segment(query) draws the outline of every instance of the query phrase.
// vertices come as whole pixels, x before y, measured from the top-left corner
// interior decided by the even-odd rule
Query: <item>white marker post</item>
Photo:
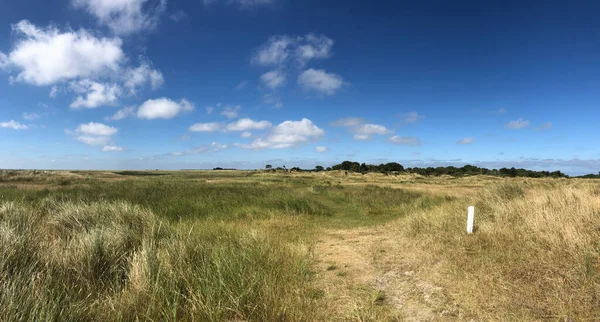
[[[473,206],[469,206],[468,209],[467,228],[467,233],[469,234],[473,233],[474,217],[474,208]]]

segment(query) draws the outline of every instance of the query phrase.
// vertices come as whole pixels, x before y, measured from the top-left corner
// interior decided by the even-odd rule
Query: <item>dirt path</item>
[[[324,301],[330,314],[340,320],[375,321],[383,320],[400,321],[429,321],[462,320],[458,306],[444,293],[443,289],[432,284],[421,278],[423,269],[415,265],[415,261],[411,260],[405,256],[415,256],[414,251],[410,254],[403,254],[402,249],[407,246],[398,241],[398,236],[393,236],[382,228],[371,228],[369,229],[358,229],[329,231],[320,238],[315,247],[315,255],[317,259],[317,286],[324,291]]]

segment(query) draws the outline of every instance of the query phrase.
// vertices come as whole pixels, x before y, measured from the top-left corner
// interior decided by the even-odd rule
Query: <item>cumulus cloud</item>
[[[271,130],[267,136],[255,140],[249,144],[241,144],[237,143],[236,146],[248,149],[267,149],[265,148],[278,149],[287,148],[307,143],[320,138],[325,135],[325,131],[316,126],[311,120],[304,118],[299,121],[286,121],[279,124]]]
[[[133,68],[127,68],[124,72],[123,78],[124,80],[124,87],[127,88],[130,94],[136,94],[138,88],[143,86],[146,84],[150,84],[151,88],[155,90],[161,87],[164,83],[164,79],[162,73],[158,70],[152,68],[149,61],[142,59],[139,67]]]
[[[309,34],[303,37],[293,37],[285,35],[273,36],[264,44],[258,49],[252,58],[252,63],[260,65],[283,65],[289,62],[295,63],[302,67],[313,59],[323,59],[331,56],[331,51],[334,41],[324,35],[319,35]]]
[[[106,105],[114,105],[118,102],[118,97],[121,93],[121,89],[117,84],[100,83],[86,79],[76,82],[72,82],[70,86],[72,90],[78,93],[86,93],[85,97],[81,95],[77,96],[74,101],[70,105],[70,107],[75,109],[82,108],[94,108]]]
[[[423,116],[418,114],[417,112],[410,112],[404,114],[404,119],[402,120],[406,123],[416,123],[419,119],[423,118]]]
[[[210,122],[212,123],[196,123],[189,127],[189,131],[194,132],[213,132],[218,131],[222,128],[220,124],[215,122]]]
[[[295,39],[288,36],[273,36],[266,43],[262,45],[252,58],[252,63],[263,65],[280,65],[287,61],[287,60],[292,54],[290,47],[295,43]]]
[[[193,111],[194,109],[194,105],[185,99],[176,102],[164,97],[162,98],[154,99],[150,99],[145,102],[138,108],[137,115],[138,118],[150,120],[155,119],[171,119],[183,113]]]
[[[313,59],[318,59],[329,58],[331,55],[331,49],[334,43],[333,40],[323,35],[318,36],[313,34],[309,34],[303,38],[304,42],[300,41],[296,50],[296,55],[301,65],[305,64],[309,61]]]
[[[206,107],[205,109],[207,114],[209,115],[213,113],[214,109],[215,108],[208,106],[210,107]]]
[[[271,127],[273,123],[266,121],[255,121],[249,118],[242,118],[235,122],[228,124],[226,128],[229,131],[238,131],[259,130],[263,130]]]
[[[506,128],[511,129],[521,129],[529,126],[530,124],[531,123],[527,120],[522,119],[524,118],[519,118],[518,120],[510,121],[506,126]]]
[[[544,123],[535,129],[538,131],[548,130],[552,128],[553,126],[554,125],[550,122],[545,122],[547,123]]]
[[[98,38],[92,35],[85,30],[60,32],[56,27],[39,28],[27,20],[23,20],[12,26],[14,31],[18,38],[15,42],[12,51],[4,59],[4,64],[19,72],[13,81],[29,83],[40,86],[51,85],[62,81],[101,75],[120,70],[120,65],[124,60],[124,55],[121,47],[123,42],[118,38]]]
[[[125,150],[122,147],[110,145],[107,145],[103,147],[102,151],[105,152],[121,152]]]
[[[383,125],[375,124],[365,124],[363,118],[348,117],[346,118],[342,118],[332,122],[330,125],[337,126],[348,127],[351,133],[353,133],[353,138],[356,140],[368,140],[372,139],[373,135],[383,135],[393,133],[393,130],[389,129]]]
[[[317,146],[315,149],[315,151],[321,153],[327,152],[330,150],[326,147],[322,146]]]
[[[28,129],[28,126],[24,124],[22,124],[13,120],[11,120],[7,122],[0,122],[0,127],[3,128],[7,128],[17,130],[23,130]]]
[[[373,135],[383,135],[392,133],[393,131],[389,129],[382,125],[374,124],[363,124],[359,126],[352,129],[354,133],[353,138],[357,140],[371,140]]]
[[[409,137],[393,136],[388,140],[392,143],[400,145],[418,146],[422,144],[421,140],[415,137]]]
[[[22,115],[23,119],[32,121],[33,120],[39,119],[40,117],[41,116],[36,113],[29,113],[24,112]]]
[[[458,141],[457,144],[465,145],[472,144],[474,142],[474,138],[470,137],[466,137],[468,138],[464,138]]]
[[[222,112],[220,113],[221,115],[231,119],[237,117],[240,110],[241,110],[241,106],[239,105],[235,106],[226,106]]]
[[[159,22],[159,18],[165,10],[167,1],[163,0],[156,1],[148,0],[71,0],[72,4],[77,8],[81,8],[96,18],[100,24],[105,25],[112,30],[115,34],[126,35],[145,30],[151,30],[155,28]]]
[[[263,84],[267,87],[271,89],[275,89],[284,85],[285,85],[286,79],[285,75],[284,74],[281,70],[273,70],[262,75],[260,78]]]
[[[344,83],[342,77],[338,75],[332,73],[328,73],[321,69],[317,70],[313,69],[308,69],[299,75],[297,81],[298,83],[304,90],[316,92],[320,94],[330,95],[334,95],[339,89],[341,89]]]
[[[243,138],[248,138],[252,137],[252,133],[247,131],[240,134],[242,135],[239,135]]]
[[[109,117],[106,117],[105,120],[110,121],[110,120],[114,121],[121,120],[125,118],[135,116],[135,106],[130,106],[119,110],[113,115]]]
[[[116,128],[100,123],[91,122],[86,124],[81,124],[74,130],[76,131],[65,130],[65,133],[72,136],[77,140],[85,144],[93,146],[102,145],[107,146],[111,141],[111,137],[119,131]]]
[[[91,122],[87,124],[82,124],[77,127],[76,132],[88,135],[101,136],[111,136],[117,133],[118,131],[116,128],[100,123]]]

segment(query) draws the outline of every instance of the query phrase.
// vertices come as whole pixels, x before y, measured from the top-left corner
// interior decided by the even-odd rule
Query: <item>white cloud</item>
[[[209,115],[213,113],[214,109],[213,107],[206,107],[205,109],[207,114]]]
[[[212,123],[196,123],[189,127],[189,131],[194,132],[213,132],[218,131],[222,128],[220,124],[215,122],[210,122]]]
[[[243,138],[248,138],[252,137],[252,133],[247,131],[245,132],[243,132],[240,136]]]
[[[419,119],[423,118],[423,116],[418,114],[417,112],[410,112],[404,114],[404,120],[402,120],[406,123],[416,123]]]
[[[99,23],[107,26],[116,34],[126,35],[144,30],[152,30],[157,26],[160,15],[165,11],[167,0],[156,1],[140,0],[72,0],[72,4],[77,8],[82,8],[90,14],[96,17]]]
[[[57,96],[58,92],[58,87],[56,86],[52,86],[51,91],[49,93],[49,97],[51,98],[55,98]]]
[[[335,74],[325,72],[325,70],[308,69],[298,76],[297,82],[304,90],[309,91],[315,91],[319,93],[328,95],[332,95],[343,86],[343,78]]]
[[[554,125],[550,122],[545,122],[547,123],[544,123],[535,129],[538,131],[548,130],[552,128],[553,126]]]
[[[27,113],[23,112],[22,115],[23,119],[28,120],[30,121],[35,120],[40,118],[40,115],[36,113]]]
[[[236,144],[236,146],[249,149],[262,149],[269,148],[278,149],[291,147],[318,139],[324,135],[325,131],[316,126],[311,120],[304,118],[299,121],[286,121],[281,123],[272,129],[270,133],[266,137],[257,139],[249,144]]]
[[[87,124],[82,124],[77,127],[76,133],[80,133],[88,135],[101,136],[111,136],[117,133],[118,131],[116,128],[100,123],[91,122]]]
[[[114,121],[118,120],[121,120],[125,118],[135,116],[135,106],[130,106],[119,110],[113,115],[111,117],[107,117],[104,119],[108,121],[112,120]]]
[[[513,129],[519,129],[527,127],[531,124],[530,123],[528,120],[524,120],[523,118],[519,118],[519,119],[514,121],[510,121],[506,126],[506,128]]]
[[[87,93],[85,98],[81,95],[77,96],[74,101],[70,105],[71,108],[94,108],[106,105],[114,105],[118,102],[118,97],[121,93],[121,89],[118,85],[114,84],[100,83],[86,79],[79,81],[70,83],[72,90],[78,93]]]
[[[118,146],[107,145],[103,147],[102,151],[105,152],[121,152],[125,150],[123,148]]]
[[[323,59],[331,56],[331,51],[334,41],[324,35],[319,35],[309,34],[303,37],[293,37],[285,35],[273,36],[257,50],[251,60],[252,63],[260,65],[283,65],[289,62],[296,62],[300,68],[313,59]]]
[[[259,130],[263,130],[271,127],[273,123],[266,121],[255,121],[251,119],[247,118],[242,118],[235,122],[228,124],[226,128],[229,131],[238,131]]]
[[[170,119],[176,117],[176,116],[185,112],[189,112],[194,110],[194,105],[185,99],[183,99],[178,102],[173,101],[167,98],[162,98],[154,99],[150,99],[143,103],[139,108],[137,112],[138,118],[151,120],[154,119]]]
[[[417,138],[413,137],[392,136],[389,140],[392,143],[400,145],[418,146],[422,144],[421,140]]]
[[[346,118],[339,119],[330,123],[330,125],[335,126],[352,127],[360,125],[364,122],[364,118],[348,117]]]
[[[239,105],[235,106],[226,106],[222,112],[220,114],[228,118],[234,118],[238,116],[238,112],[241,110],[241,106]]]
[[[290,37],[286,36],[273,36],[263,45],[260,48],[252,58],[252,63],[263,65],[279,65],[284,63],[292,53],[290,46],[295,43],[295,40]]]
[[[326,147],[322,146],[317,146],[315,149],[315,151],[321,153],[327,152],[330,150]]]
[[[41,86],[54,84],[66,80],[96,76],[112,72],[118,71],[121,63],[125,58],[121,47],[122,43],[119,38],[96,38],[85,30],[61,32],[53,26],[45,29],[39,28],[26,20],[24,20],[12,26],[14,33],[20,37],[15,42],[13,50],[7,55],[8,65],[19,71],[14,81],[29,83]]]
[[[16,130],[23,130],[28,129],[28,126],[20,123],[13,120],[11,120],[7,122],[0,122],[0,127],[3,128],[8,128]]]
[[[76,131],[65,130],[65,133],[75,137],[75,139],[85,144],[93,146],[104,145],[108,145],[111,141],[111,137],[119,131],[116,128],[100,123],[91,122],[86,124],[81,124],[74,130]]]
[[[282,86],[286,84],[286,78],[284,73],[280,70],[274,70],[263,74],[260,78],[262,82],[263,82],[265,86],[271,89],[275,89]]]
[[[137,88],[149,83],[152,89],[156,90],[161,87],[164,83],[164,79],[162,73],[158,70],[152,68],[149,61],[145,60],[142,57],[141,61],[140,66],[135,68],[129,68],[125,70],[123,78],[124,78],[124,87],[127,88],[130,94],[136,94]]]
[[[331,49],[334,43],[333,40],[323,35],[317,36],[313,34],[308,34],[304,39],[304,44],[299,44],[296,50],[297,58],[302,66],[312,59],[321,59],[330,57],[331,53]]]
[[[372,137],[372,135],[383,135],[388,134],[394,132],[391,130],[386,128],[385,126],[376,124],[362,124],[352,129],[352,132],[354,132],[354,139],[359,140],[370,140]]]
[[[466,137],[468,138],[464,138],[458,141],[457,144],[468,145],[468,144],[472,144],[474,142],[474,138],[470,137]]]
[[[355,117],[347,117],[336,120],[330,123],[331,126],[337,126],[348,127],[350,132],[353,133],[353,138],[356,140],[371,140],[373,135],[383,135],[393,133],[393,130],[389,129],[383,125],[375,124],[364,124],[364,119]]]
[[[498,111],[498,113],[502,114],[507,112],[508,111],[504,108],[500,108]]]

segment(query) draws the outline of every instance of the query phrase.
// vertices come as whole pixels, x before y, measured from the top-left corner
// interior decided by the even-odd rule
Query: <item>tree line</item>
[[[520,168],[513,168],[489,169],[471,165],[467,165],[460,167],[451,166],[429,167],[411,167],[405,168],[400,164],[396,162],[391,162],[377,165],[347,161],[327,168],[321,166],[317,166],[312,170],[302,170],[305,171],[314,171],[318,172],[332,170],[340,170],[349,172],[364,173],[382,173],[386,174],[403,173],[407,173],[418,174],[424,176],[437,176],[446,175],[458,177],[463,176],[485,175],[507,177],[518,177],[541,178],[551,177],[554,178],[566,178],[569,176],[559,171],[537,171]],[[298,168],[292,168],[295,170],[301,170]]]

